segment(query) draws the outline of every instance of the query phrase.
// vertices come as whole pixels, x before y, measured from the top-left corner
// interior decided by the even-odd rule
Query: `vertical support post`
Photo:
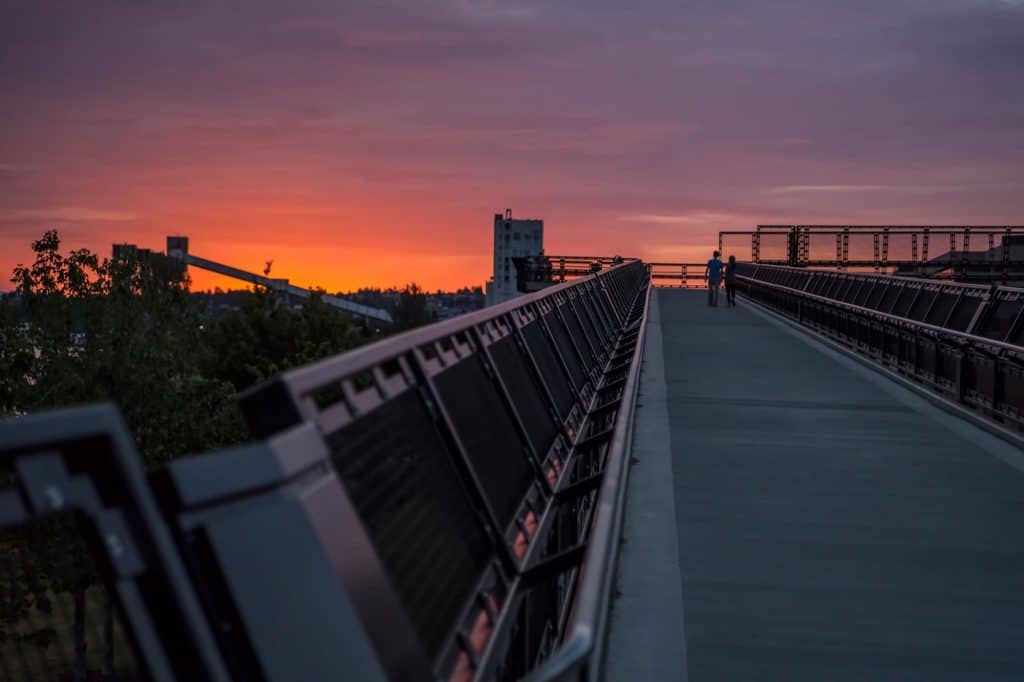
[[[882,241],[882,253],[881,258],[883,266],[888,266],[889,240],[889,228],[885,227],[883,230]]]
[[[836,257],[835,257],[837,264],[840,269],[842,268],[842,236],[839,232],[835,235],[836,237]]]
[[[724,254],[723,243],[723,235],[721,231],[719,232],[718,241],[718,249],[720,253]]]
[[[760,264],[760,241],[761,235],[760,230],[760,226],[757,226],[751,236],[751,245],[752,261],[756,264]]]
[[[1011,231],[1009,227],[1006,226],[1003,238],[1002,253],[1002,267],[1001,280],[1005,283],[1008,277],[1008,273],[1010,249],[1010,241]]]
[[[872,232],[873,240],[873,258],[874,270],[876,273],[880,271],[880,236],[878,232]]]
[[[844,227],[842,237],[842,246],[841,269],[844,270],[848,267],[849,249],[849,227]]]
[[[922,263],[927,263],[928,259],[929,245],[929,228],[925,227],[923,233],[923,238]]]
[[[968,358],[967,357],[967,350],[966,346],[960,346],[958,350],[956,362],[956,366],[955,389],[958,402],[964,402],[966,394],[966,374]]]
[[[966,278],[968,273],[970,238],[970,228],[965,226],[963,236],[963,247],[961,255],[961,276]]]
[[[990,280],[991,279],[995,269],[993,268],[995,255],[994,248],[994,232],[990,231],[987,234],[987,238],[986,263],[988,266]]]
[[[918,261],[918,235],[916,232],[911,234],[911,259],[916,268]]]

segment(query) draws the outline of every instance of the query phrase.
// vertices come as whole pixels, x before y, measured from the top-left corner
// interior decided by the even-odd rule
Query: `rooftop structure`
[[[493,276],[486,284],[486,305],[491,306],[513,299],[522,293],[517,286],[517,269],[513,259],[543,255],[543,220],[513,218],[511,209],[506,209],[505,214],[494,214],[493,237]]]

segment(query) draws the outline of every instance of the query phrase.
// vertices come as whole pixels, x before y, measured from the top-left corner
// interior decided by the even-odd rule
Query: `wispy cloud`
[[[831,193],[891,192],[922,193],[944,191],[954,191],[969,188],[964,185],[879,185],[857,184],[828,184],[824,185],[793,185],[770,188],[765,191],[766,194]]]
[[[23,173],[38,170],[42,168],[42,164],[4,162],[0,162],[0,173]]]
[[[0,210],[0,221],[8,222],[19,221],[65,221],[74,222],[107,221],[115,222],[136,220],[138,216],[133,213],[115,210],[80,206],[60,206],[54,207],[31,209],[14,209]]]
[[[733,214],[707,211],[694,211],[675,214],[635,214],[620,216],[620,220],[627,222],[633,222],[666,225],[689,226],[703,226],[720,224],[737,220],[737,216]]]

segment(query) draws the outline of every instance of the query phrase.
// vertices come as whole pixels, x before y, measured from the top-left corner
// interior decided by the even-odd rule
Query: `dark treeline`
[[[111,401],[119,407],[149,468],[187,453],[211,450],[245,441],[247,434],[236,401],[236,393],[285,370],[365,344],[381,336],[313,296],[298,307],[283,306],[271,291],[259,290],[240,296],[230,310],[213,313],[205,297],[191,294],[181,265],[157,253],[143,261],[103,259],[87,250],[62,251],[59,235],[51,230],[33,244],[35,262],[14,269],[12,294],[0,295],[0,419],[87,402]],[[0,530],[0,664],[31,659],[41,665],[46,679],[91,679],[98,670],[106,679],[131,666],[121,631],[114,627],[111,604],[89,563],[72,520],[56,518],[32,527]],[[413,283],[397,293],[389,306],[399,331],[431,321],[423,291]],[[12,484],[11,471],[0,465],[0,489]]]
[[[296,308],[280,305],[274,293],[260,289],[242,296],[236,309],[214,316],[202,297],[192,296],[178,263],[156,254],[145,261],[101,259],[86,249],[62,252],[59,235],[51,230],[33,244],[35,263],[14,269],[14,292],[0,299],[0,415],[20,414],[93,401],[112,401],[120,407],[147,463],[154,464],[182,454],[236,443],[245,436],[233,395],[284,370],[365,344],[381,336],[313,296]],[[389,306],[399,331],[432,321],[421,288],[410,283]]]

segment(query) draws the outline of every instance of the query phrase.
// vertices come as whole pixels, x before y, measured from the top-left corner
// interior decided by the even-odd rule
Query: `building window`
[[[511,226],[509,222],[506,222],[504,225],[504,226],[506,230],[510,229]]]

